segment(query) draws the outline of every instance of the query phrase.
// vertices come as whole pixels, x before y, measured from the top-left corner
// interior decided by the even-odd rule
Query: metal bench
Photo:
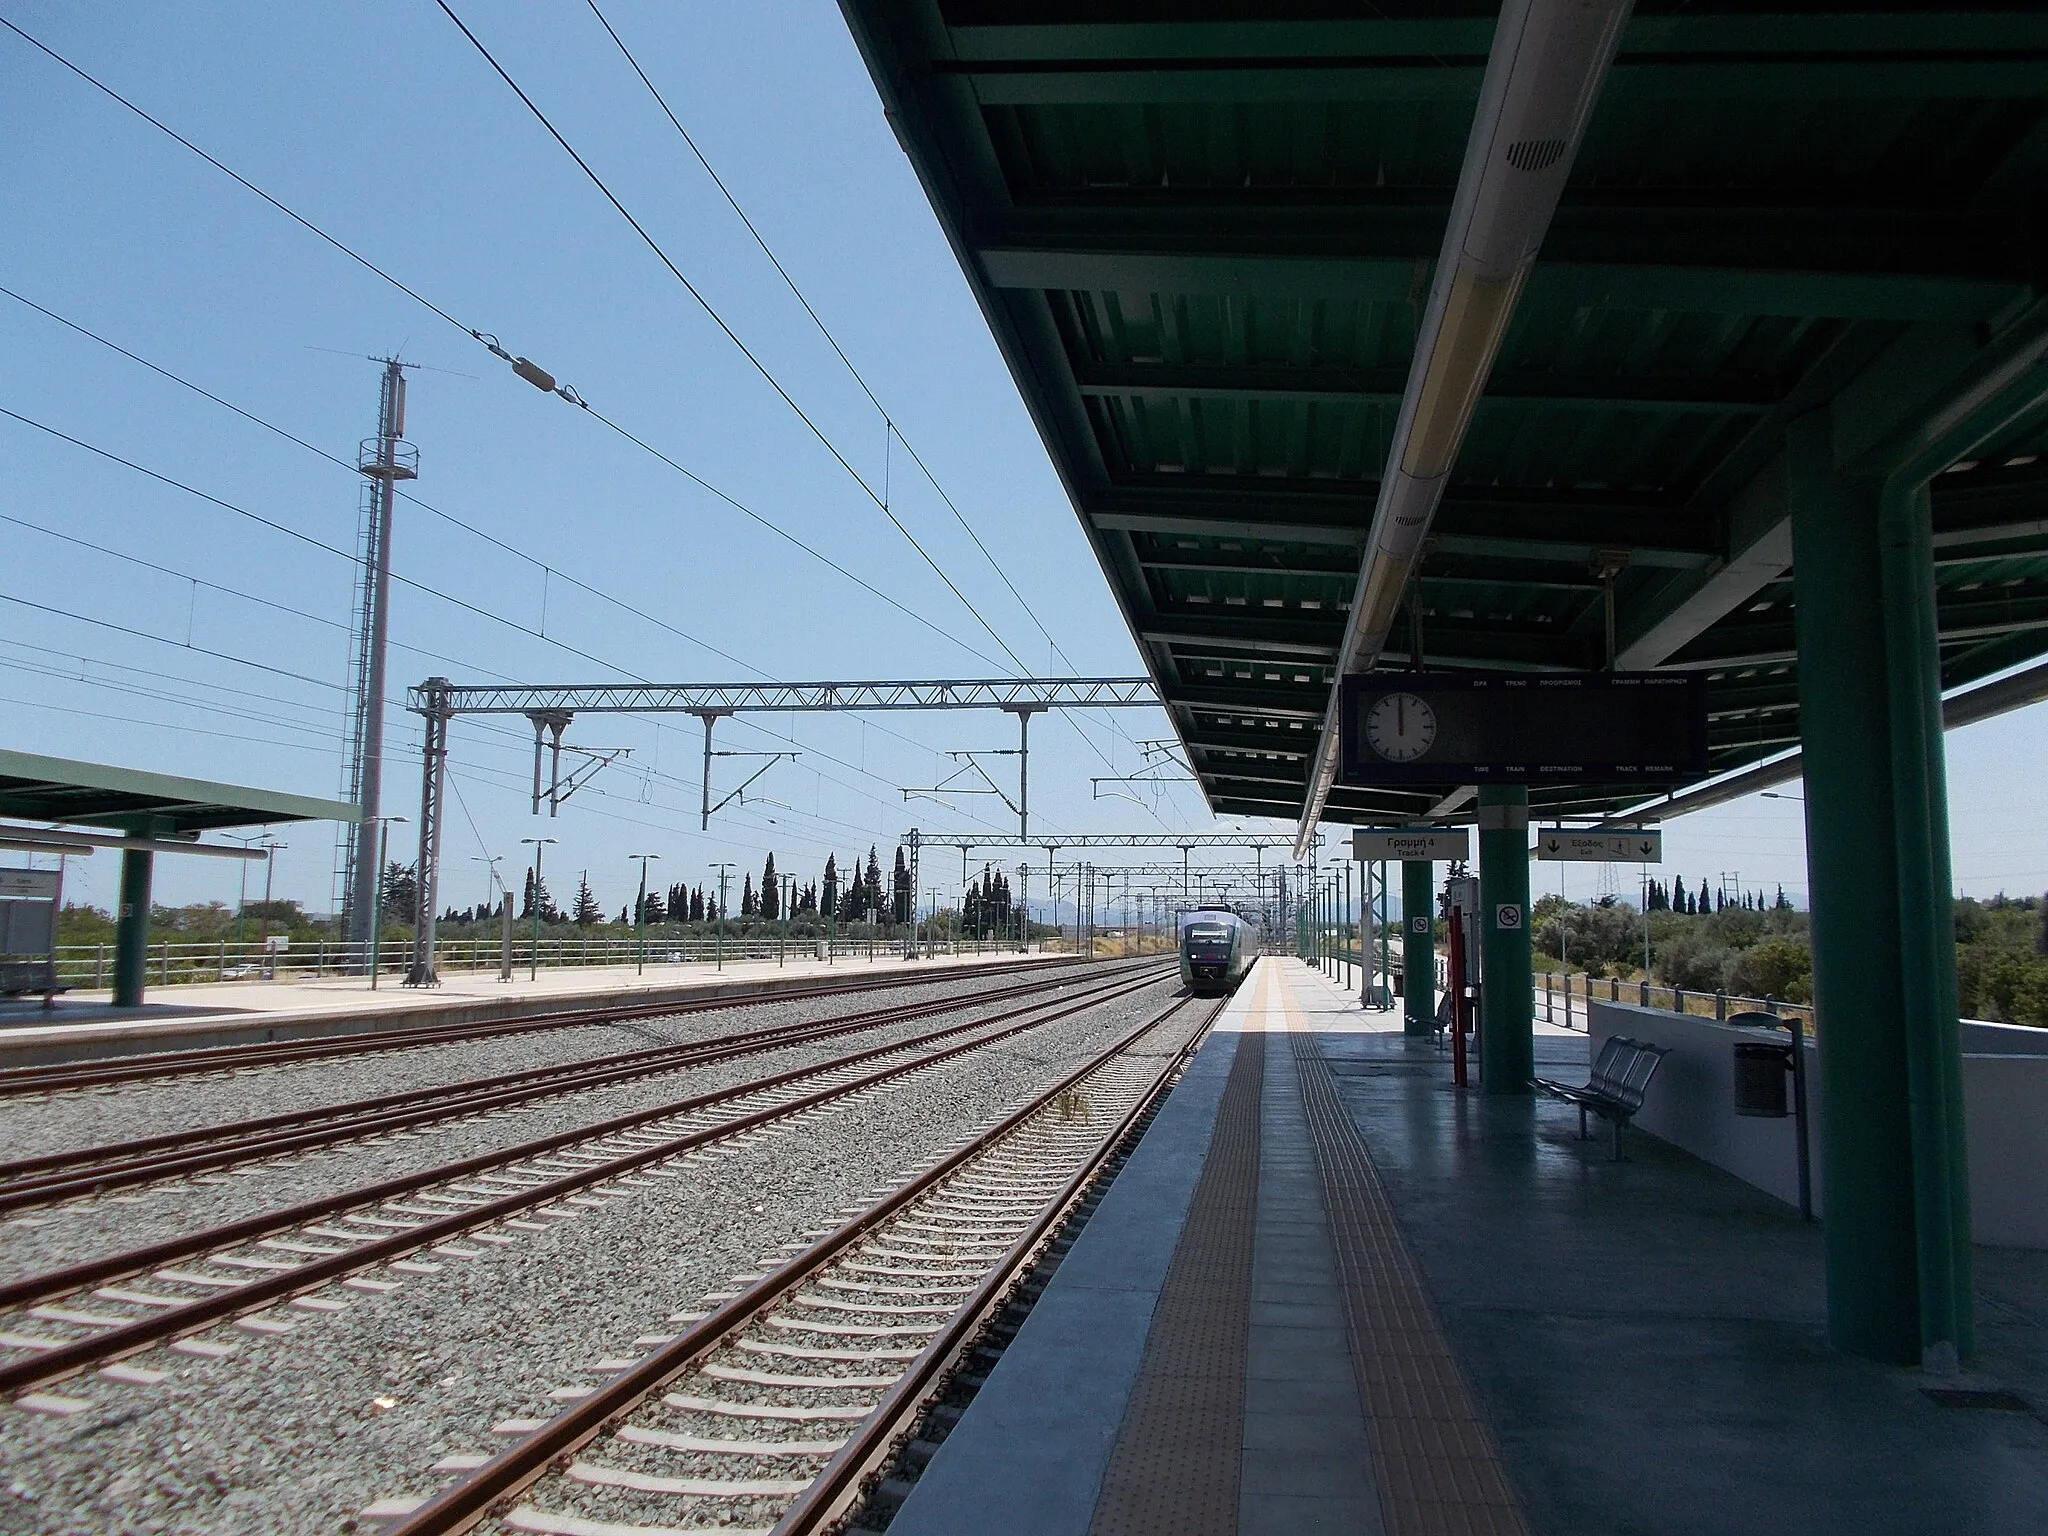
[[[0,996],[12,996],[42,994],[44,1009],[52,1009],[55,994],[69,990],[68,984],[58,982],[54,960],[0,960]]]
[[[1586,1085],[1568,1084],[1533,1078],[1530,1086],[1579,1108],[1580,1140],[1588,1139],[1587,1113],[1594,1113],[1612,1124],[1612,1159],[1621,1160],[1621,1131],[1643,1104],[1645,1092],[1667,1048],[1620,1036],[1610,1036],[1602,1047]]]

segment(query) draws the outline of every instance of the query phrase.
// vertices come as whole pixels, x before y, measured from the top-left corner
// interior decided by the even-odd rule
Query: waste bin
[[[1772,1042],[1742,1041],[1734,1044],[1734,1109],[1739,1116],[1782,1118],[1788,1116],[1787,1082],[1792,1066],[1792,1046]]]

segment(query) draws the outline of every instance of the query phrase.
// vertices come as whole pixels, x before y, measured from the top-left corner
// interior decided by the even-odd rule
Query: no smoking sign
[[[1523,909],[1520,904],[1506,903],[1496,905],[1495,918],[1497,928],[1503,930],[1519,930],[1523,925]]]

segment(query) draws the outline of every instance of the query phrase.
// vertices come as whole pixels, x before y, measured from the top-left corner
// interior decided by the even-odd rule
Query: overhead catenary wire
[[[1059,658],[1073,671],[1079,670],[997,560],[972,525],[902,431],[892,415],[752,220],[595,0],[585,0],[591,12],[813,324],[884,421],[890,434],[902,445],[986,561]]]
[[[888,439],[899,443],[1060,661],[1076,673],[1080,669],[1027,600],[897,422],[768,242],[595,0],[585,0],[588,8],[783,282],[886,425]],[[1114,767],[1101,749],[1074,720],[1075,730],[1104,763]],[[1131,746],[1136,743],[1114,719],[1106,723]],[[1158,821],[1156,807],[1146,807]]]
[[[252,520],[321,551],[352,561],[353,557],[337,547],[270,519],[133,461],[33,419],[0,407],[0,413],[26,425],[37,428],[70,443],[179,490],[200,498],[223,509]],[[600,666],[612,667],[613,664],[531,627],[495,614],[394,572],[393,579],[415,589],[440,598],[481,617],[493,620],[528,636],[540,640]],[[169,645],[178,645],[178,642],[167,637],[149,634],[123,626],[43,605],[30,603],[26,600],[0,594],[0,599],[42,608],[46,611]],[[186,643],[183,648],[306,681],[341,691],[341,685],[259,663],[245,657],[239,657]],[[625,668],[617,668],[636,681],[647,681]],[[868,774],[879,782],[888,782],[876,775]],[[170,572],[182,579],[189,579],[182,573]],[[118,555],[113,550],[104,552]],[[778,733],[764,732],[772,736]]]
[[[67,316],[58,313],[1,284],[0,294],[221,407],[248,422],[278,436],[353,475],[360,473],[357,465],[314,444]],[[468,520],[429,503],[413,493],[401,490],[396,493],[406,502],[496,548],[674,636],[738,666],[749,667],[749,663],[719,647],[542,560]]]
[[[716,326],[878,508],[1024,676],[1030,669],[891,509],[885,497],[880,496],[770,370],[730,326],[712,304],[512,76],[445,0],[434,0],[438,7],[625,221]]]
[[[1,285],[0,294],[13,299],[43,316],[231,412],[238,417],[260,427],[355,475],[356,466],[225,398],[143,356],[75,320],[55,312]],[[781,681],[774,674],[715,646],[638,607],[606,593],[457,516],[433,506],[408,492],[399,493],[406,501],[551,575],[560,577],[573,586],[659,628],[772,681]],[[393,641],[395,647],[491,677],[499,676],[486,669],[478,669],[445,656]],[[791,537],[715,487],[699,481],[705,489],[722,498],[781,537]],[[826,563],[883,600],[894,604],[894,600],[827,559]],[[923,745],[884,725],[876,728],[911,745]],[[591,411],[606,426],[631,436],[599,413]],[[696,477],[689,470],[671,462],[671,467],[696,481]],[[636,441],[636,445],[660,458],[659,451]],[[795,539],[790,540],[808,553],[818,554]],[[109,550],[117,558],[131,558]]]
[[[0,415],[48,434],[102,458],[285,535],[312,548],[355,564],[356,556],[318,538],[202,490],[190,484],[5,407],[0,407]],[[433,586],[393,571],[390,579],[409,588],[556,647],[596,665],[609,667],[613,664],[522,623],[480,607]],[[637,681],[648,681],[625,669],[617,669]]]
[[[488,346],[480,332],[464,325],[451,313],[429,300],[419,291],[324,230],[248,179],[226,165],[191,141],[122,95],[93,77],[3,17],[0,17],[1,24],[63,67],[195,155],[214,167],[239,185],[254,193],[268,205],[285,214],[302,227],[318,237],[321,241],[348,256],[356,264],[382,279],[405,296],[419,303],[436,316],[451,324],[455,324],[466,334]],[[919,615],[847,570],[825,555],[777,527],[773,523],[746,507],[731,496],[710,485],[619,423],[592,409],[589,414],[596,415],[601,423],[680,473],[687,475],[693,481],[720,496],[725,501],[755,520],[865,589],[927,628],[970,651],[970,653],[981,655],[975,648],[966,644],[956,635],[926,620],[923,615]],[[353,560],[354,557],[323,542],[212,496],[184,483],[166,476],[15,413],[6,413],[25,424],[51,432],[52,434],[163,482],[201,497],[242,516],[250,517],[290,537],[339,555],[343,558]],[[140,364],[168,377],[240,416],[270,430],[343,467],[353,467],[275,425],[264,421],[261,418],[201,387],[190,383],[148,360],[79,326],[11,292],[11,290],[0,290],[59,322],[71,327],[110,347]],[[397,577],[403,583],[498,623],[502,623],[520,632],[602,665],[606,663],[552,637],[456,598],[453,595],[428,586],[409,578]],[[465,529],[553,574],[556,574],[551,566],[504,543],[504,542],[462,520],[420,501],[416,496],[407,498],[450,523]],[[582,589],[677,634],[679,638],[695,641],[695,638],[572,577],[564,577]],[[1086,741],[1092,750],[1095,750],[1099,756],[1101,750],[1081,727],[1081,722],[1074,722],[1084,741]],[[225,653],[211,653],[233,661],[240,661],[246,664],[259,665],[238,657],[227,656]],[[890,730],[886,726],[879,728],[891,735],[908,742],[910,739]],[[584,404],[575,398],[573,392],[563,392],[565,397],[573,403]],[[164,636],[144,636],[160,643],[175,643],[164,639]],[[866,774],[863,776],[875,778],[878,782],[886,782],[879,775]],[[915,449],[906,442],[905,447],[916,458]],[[187,647],[198,651],[205,651],[205,647]],[[982,656],[981,659],[989,662],[990,658]],[[900,432],[896,434],[898,440],[901,440]],[[952,588],[958,596],[957,586]],[[281,671],[272,667],[272,671]],[[1014,653],[1010,653],[1014,661]],[[868,494],[873,495],[871,489]],[[295,674],[285,674],[285,675],[295,675]]]
[[[329,245],[495,354],[520,364],[480,330],[467,325],[389,272],[240,174],[7,19],[0,17],[3,26],[123,107],[217,169]],[[1000,666],[992,657],[852,573],[816,549],[682,466],[615,421],[597,412],[580,396],[565,387],[552,391],[596,417],[601,423],[774,532],[804,552],[853,581],[918,624],[989,665]]]

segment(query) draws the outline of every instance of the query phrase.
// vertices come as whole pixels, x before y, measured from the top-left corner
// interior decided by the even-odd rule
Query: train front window
[[[1231,940],[1230,930],[1220,926],[1188,928],[1185,935],[1186,946],[1192,956],[1204,958],[1228,958]]]

